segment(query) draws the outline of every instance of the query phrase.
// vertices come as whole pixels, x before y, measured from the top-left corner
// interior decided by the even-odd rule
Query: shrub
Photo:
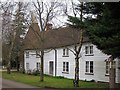
[[[30,69],[28,70],[27,71],[28,76],[29,75],[33,74],[32,73]]]
[[[53,76],[53,78],[63,79],[65,77],[61,76]]]
[[[93,79],[91,80],[89,81],[91,82],[95,82],[95,80]]]
[[[51,75],[45,74],[43,75],[45,76],[49,76]]]
[[[35,69],[34,69],[32,73],[32,75],[39,76],[40,75],[40,71]]]

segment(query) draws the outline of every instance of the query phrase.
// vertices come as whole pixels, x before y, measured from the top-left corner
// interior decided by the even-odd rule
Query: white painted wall
[[[35,68],[36,70],[36,63],[39,62],[40,62],[40,58],[36,58],[36,51],[34,50],[26,50],[24,53],[24,59],[25,71],[26,69],[26,63],[29,63],[29,69],[33,71]],[[26,55],[26,52],[29,51],[29,57],[27,59]]]
[[[80,80],[89,80],[87,81],[94,79],[92,80],[99,81],[108,82],[109,80],[109,76],[105,76],[106,72],[106,63],[103,61],[109,57],[110,56],[108,56],[104,54],[99,50],[96,47],[96,46],[90,43],[84,43],[81,50],[81,56],[82,56],[79,61],[80,61],[79,66],[80,74],[79,72],[80,78]],[[75,70],[75,58],[74,54],[70,51],[69,52],[69,57],[63,57],[63,48],[58,48],[56,49],[57,51],[57,70],[56,75],[59,76],[63,76],[67,78],[73,79],[74,78]],[[49,62],[52,61],[53,61],[54,65],[53,76],[55,76],[55,50],[51,50],[49,53],[45,53],[44,56],[44,74],[49,74]],[[36,68],[36,63],[39,62],[40,62],[40,58],[36,58],[35,52],[36,54],[35,50],[27,50],[24,52],[29,51],[30,54],[34,54],[35,55],[30,55],[29,58],[26,58],[25,52],[24,55],[25,71],[26,69],[26,63],[29,63],[30,65],[30,69],[32,70]],[[84,61],[93,61],[94,67],[93,65],[94,71],[93,70],[94,74],[95,75],[87,75],[85,74],[85,70],[86,62]],[[87,45],[93,45],[93,52],[94,56],[85,56],[85,46]],[[120,69],[118,69],[118,67],[120,64],[120,63],[119,64],[119,65],[118,65],[117,61],[118,63],[118,59],[116,59],[116,80],[117,84],[119,82],[120,84],[120,77],[119,79],[120,73]],[[69,62],[69,73],[63,73],[63,62]],[[67,48],[73,49],[72,45]],[[50,50],[49,48],[48,50],[44,51],[46,52]],[[119,59],[119,62],[120,62],[120,61]]]

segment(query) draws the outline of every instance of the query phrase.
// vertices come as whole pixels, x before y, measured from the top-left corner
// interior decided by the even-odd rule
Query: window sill
[[[94,54],[85,54],[85,56],[94,56]]]
[[[109,74],[105,74],[105,76],[109,76]]]
[[[69,74],[69,72],[63,72],[61,73],[68,74]]]
[[[92,73],[85,73],[85,75],[95,75]]]
[[[61,57],[70,57],[68,56],[62,55],[64,56]]]

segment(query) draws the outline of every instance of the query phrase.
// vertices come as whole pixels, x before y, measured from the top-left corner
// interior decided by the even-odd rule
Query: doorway
[[[50,61],[49,64],[49,74],[52,75],[53,75],[53,61]]]

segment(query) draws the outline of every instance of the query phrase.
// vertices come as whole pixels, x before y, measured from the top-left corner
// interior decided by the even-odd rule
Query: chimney
[[[51,30],[52,28],[52,24],[48,23],[46,26],[46,30]]]

